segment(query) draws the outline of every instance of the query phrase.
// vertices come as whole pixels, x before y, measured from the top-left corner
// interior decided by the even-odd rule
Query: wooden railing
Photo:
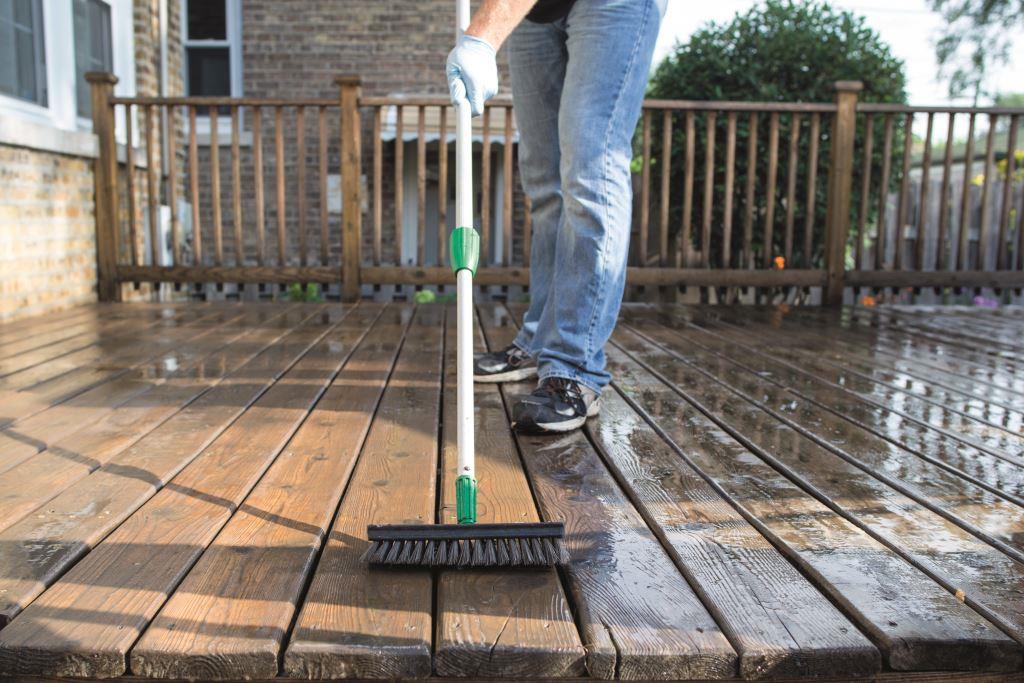
[[[989,117],[981,207],[987,207],[994,174],[994,131],[1004,118],[1009,124],[1008,149],[1014,150],[1021,109],[940,109],[858,103],[859,83],[839,82],[834,103],[782,103],[646,101],[638,130],[633,230],[628,282],[636,286],[721,288],[721,293],[743,288],[820,288],[823,303],[840,303],[845,288],[914,287],[1023,287],[1022,222],[1010,153],[1009,181],[1002,183],[997,238],[974,231],[969,203],[975,120]],[[270,284],[318,283],[337,288],[342,299],[357,299],[369,286],[446,285],[454,281],[447,266],[446,237],[451,227],[453,111],[446,97],[363,97],[358,78],[338,78],[336,99],[113,97],[113,76],[92,73],[94,125],[102,150],[96,166],[98,278],[101,299],[117,298],[122,282]],[[516,133],[511,101],[497,98],[474,123],[477,222],[482,244],[480,285],[528,285],[532,228],[528,200],[518,191]],[[927,207],[935,116],[970,118],[959,204],[947,190],[954,182],[954,123],[947,125],[940,220],[930,222],[927,210],[911,217],[909,196],[915,172],[923,176],[918,204]],[[927,127],[922,168],[915,168],[910,134],[919,118]],[[898,188],[894,217],[891,205],[892,188]]]

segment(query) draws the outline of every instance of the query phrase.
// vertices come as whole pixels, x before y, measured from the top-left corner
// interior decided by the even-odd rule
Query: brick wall
[[[92,160],[21,148],[0,146],[0,184],[3,188],[3,200],[0,204],[0,322],[60,309],[95,300],[95,245],[93,215],[93,185]]]

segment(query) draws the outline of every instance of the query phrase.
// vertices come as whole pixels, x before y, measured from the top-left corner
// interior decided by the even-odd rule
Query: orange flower
[[[861,304],[866,307],[873,307],[877,304],[875,297],[870,295],[866,295],[862,297]]]
[[[785,258],[782,256],[776,256],[774,259],[774,264],[775,268],[780,270],[785,269]]]

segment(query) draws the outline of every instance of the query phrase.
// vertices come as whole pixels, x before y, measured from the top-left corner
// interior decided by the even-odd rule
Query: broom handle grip
[[[456,273],[457,285],[457,420],[458,474],[475,478],[475,460],[473,392],[473,269],[463,268]],[[472,148],[471,113],[469,101],[464,99],[457,104],[456,139],[456,227],[473,228]],[[470,22],[470,0],[456,0],[456,38],[459,38]]]

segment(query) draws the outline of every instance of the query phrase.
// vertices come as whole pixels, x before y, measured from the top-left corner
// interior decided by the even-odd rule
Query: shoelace
[[[566,403],[571,403],[577,401],[582,401],[583,395],[578,383],[569,379],[557,377],[552,377],[546,379],[538,388],[538,390],[552,395]]]

